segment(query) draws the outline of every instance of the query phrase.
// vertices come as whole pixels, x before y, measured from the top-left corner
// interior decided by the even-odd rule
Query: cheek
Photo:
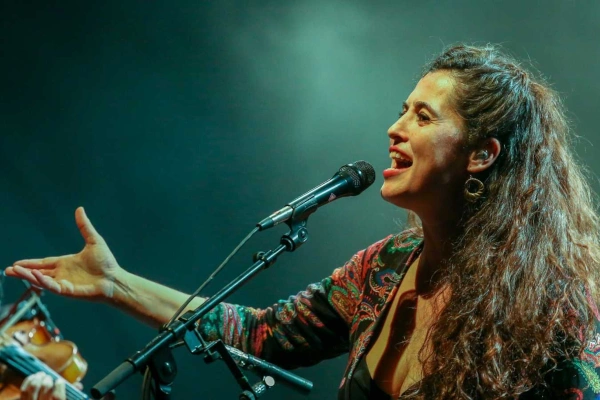
[[[454,138],[445,137],[425,142],[419,144],[420,163],[428,169],[442,175],[444,181],[448,181],[452,176],[460,173],[464,168],[460,142]]]

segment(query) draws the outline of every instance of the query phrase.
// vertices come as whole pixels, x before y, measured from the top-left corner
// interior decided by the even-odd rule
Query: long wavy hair
[[[460,239],[456,242],[454,254],[445,267],[441,284],[450,288],[450,296],[440,317],[429,332],[433,353],[420,356],[431,379],[410,397],[433,399],[486,399],[515,398],[533,388],[545,387],[544,374],[556,368],[559,361],[578,356],[591,336],[595,318],[596,281],[600,281],[599,224],[592,194],[583,171],[570,148],[573,137],[559,97],[549,86],[492,46],[478,47],[459,45],[448,49],[430,63],[423,72],[448,71],[455,80],[454,107],[466,122],[466,146],[474,147],[487,138],[496,137],[503,147],[495,163],[480,178],[486,185],[485,197],[464,212]]]

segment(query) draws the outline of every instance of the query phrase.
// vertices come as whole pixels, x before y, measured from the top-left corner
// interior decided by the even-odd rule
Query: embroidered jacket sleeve
[[[344,265],[334,271],[332,275],[321,281],[310,285],[303,291],[285,300],[281,300],[272,306],[265,309],[259,309],[226,303],[222,303],[202,318],[198,326],[199,332],[208,340],[222,339],[227,344],[286,368],[312,365],[325,359],[332,358],[348,351],[349,347],[349,330],[361,297],[366,273],[371,259],[376,256],[388,239],[386,238],[357,253]]]

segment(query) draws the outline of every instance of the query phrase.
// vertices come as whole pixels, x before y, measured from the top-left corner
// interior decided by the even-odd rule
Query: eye
[[[399,113],[398,117],[400,118],[404,116],[406,114],[407,110],[405,109],[404,109],[400,112]]]
[[[418,113],[418,119],[421,121],[429,121],[431,120],[429,116],[424,113],[420,112],[422,113]]]

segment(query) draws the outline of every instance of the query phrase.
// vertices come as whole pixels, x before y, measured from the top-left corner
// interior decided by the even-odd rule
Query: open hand
[[[123,272],[103,238],[99,235],[88,218],[83,208],[79,206],[75,213],[75,221],[86,244],[80,253],[40,259],[29,259],[17,261],[5,270],[6,275],[27,280],[34,285],[58,294],[73,297],[85,298],[91,300],[111,299],[114,289],[114,281],[116,273]]]

